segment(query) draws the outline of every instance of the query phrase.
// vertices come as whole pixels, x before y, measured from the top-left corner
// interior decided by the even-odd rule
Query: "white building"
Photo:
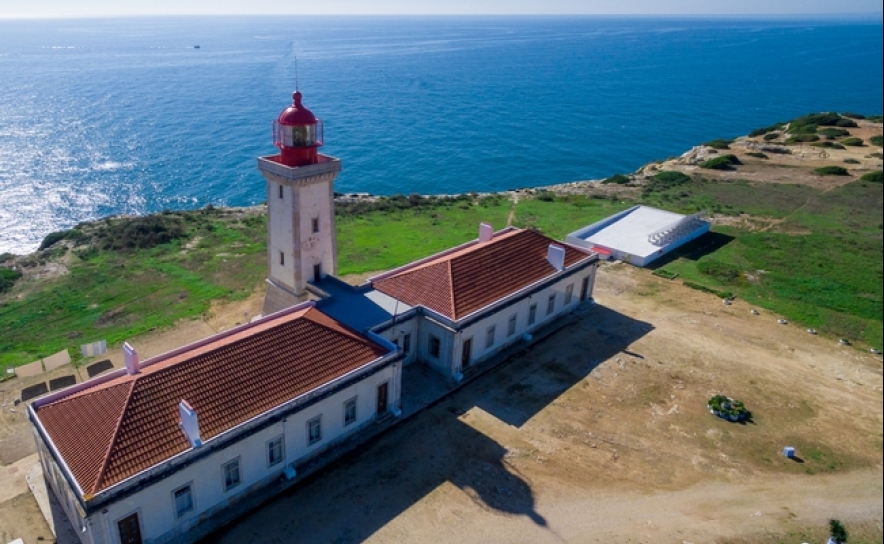
[[[29,408],[45,477],[84,544],[130,544],[192,541],[189,531],[199,524],[211,526],[214,515],[270,484],[295,477],[299,466],[389,412],[398,413],[401,383],[401,357],[393,344],[375,335],[363,336],[317,310],[313,302],[308,302],[140,363],[134,350],[126,344],[126,367],[35,401]]]
[[[711,223],[703,219],[705,212],[701,212],[687,216],[651,207],[638,205],[585,227],[568,235],[566,241],[570,244],[588,249],[605,256],[643,267],[663,255],[709,231]]]

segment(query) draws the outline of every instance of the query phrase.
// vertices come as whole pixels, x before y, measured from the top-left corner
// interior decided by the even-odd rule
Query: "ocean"
[[[815,111],[882,113],[882,23],[880,19],[796,19],[545,17],[179,17],[69,20],[0,20],[0,253],[33,251],[47,233],[110,214],[140,214],[213,205],[248,206],[265,200],[263,179],[256,169],[255,157],[272,153],[271,122],[289,103],[297,83],[306,104],[325,124],[325,153],[342,158],[343,170],[335,185],[339,192],[444,194],[540,186],[631,172],[648,162],[676,155],[703,141],[745,134],[753,129]]]

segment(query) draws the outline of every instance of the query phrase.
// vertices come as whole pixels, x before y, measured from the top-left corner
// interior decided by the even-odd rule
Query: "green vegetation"
[[[760,152],[747,152],[746,155],[752,157],[762,159],[767,159],[770,157],[764,153]]]
[[[823,136],[831,140],[841,137],[845,137],[850,135],[849,131],[839,128],[825,128],[818,130],[818,134]]]
[[[790,144],[801,143],[814,142],[819,141],[819,136],[815,134],[805,134],[797,134],[787,139],[785,143]]]
[[[829,522],[830,535],[835,544],[843,544],[847,543],[849,537],[847,529],[844,526],[838,519],[831,519]]]
[[[767,127],[759,128],[754,130],[749,133],[749,137],[755,137],[781,130],[785,125],[784,123],[777,123]]]
[[[823,142],[812,143],[811,145],[815,147],[827,148],[836,149],[845,149],[845,147],[841,144],[829,141],[821,141]]]
[[[720,150],[725,149],[729,149],[729,145],[734,141],[731,139],[723,139],[719,138],[714,140],[704,143],[702,145],[714,148]]]
[[[4,267],[0,267],[0,294],[11,289],[15,283],[22,275],[19,271]]]
[[[838,166],[825,166],[814,169],[814,172],[818,175],[827,175],[848,176],[849,172],[845,168]]]
[[[645,193],[649,193],[657,191],[665,190],[682,185],[691,181],[690,176],[678,171],[661,171],[649,178],[645,189]]]
[[[772,133],[765,134],[763,139],[766,141],[770,141],[775,140],[781,136],[782,135],[778,132],[770,132]]]
[[[853,158],[848,158],[843,160],[843,162],[847,164],[861,164],[861,161],[858,160]]]
[[[716,289],[703,285],[690,281],[684,281],[683,284],[688,287],[697,290],[708,293],[713,294],[723,299],[728,299],[734,296],[732,292],[728,291],[720,290]]]
[[[732,170],[734,165],[741,165],[742,163],[734,154],[728,154],[704,161],[699,164],[700,168],[722,170]]]
[[[853,120],[828,111],[827,113],[821,113],[811,114],[797,118],[789,123],[788,132],[794,134],[815,134],[819,126],[831,126],[848,128],[858,126]]]
[[[850,112],[843,112],[841,115],[848,118],[861,120],[866,118],[864,115]]]
[[[631,182],[631,178],[628,176],[620,174],[615,175],[610,177],[603,180],[602,184],[618,184],[623,185],[627,184]]]
[[[674,280],[679,275],[663,268],[658,268],[652,272],[653,275],[664,278],[670,280]]]
[[[863,175],[860,179],[862,181],[881,183],[884,182],[884,172],[880,170],[872,172]]]
[[[841,144],[847,146],[852,146],[859,147],[864,145],[863,139],[855,137],[845,138],[845,139],[841,140]]]
[[[871,145],[881,147],[884,143],[884,136],[880,135],[876,135],[869,138],[869,142]]]

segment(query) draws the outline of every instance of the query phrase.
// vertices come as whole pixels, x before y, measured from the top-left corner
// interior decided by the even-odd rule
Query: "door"
[[[589,276],[583,278],[581,287],[580,300],[581,302],[587,299],[589,283]]]
[[[471,359],[471,351],[472,337],[463,342],[462,347],[462,354],[461,369],[465,369],[469,366]]]
[[[118,527],[121,544],[141,544],[142,542],[140,531],[140,527],[137,513],[134,513],[119,521],[118,522]]]
[[[380,416],[387,412],[388,392],[388,382],[384,382],[384,383],[378,386],[377,393],[377,415]]]
[[[315,264],[313,267],[313,274],[314,278],[313,281],[314,283],[318,283],[321,281],[322,277],[322,269],[321,264]]]

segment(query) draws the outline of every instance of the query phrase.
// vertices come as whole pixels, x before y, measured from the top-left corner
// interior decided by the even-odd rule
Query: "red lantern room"
[[[278,118],[273,125],[274,145],[281,150],[279,161],[286,166],[295,167],[317,163],[317,148],[322,145],[323,133],[323,126],[322,121],[317,119],[310,110],[303,106],[301,102],[302,94],[296,90],[293,94],[293,104],[281,112]]]

